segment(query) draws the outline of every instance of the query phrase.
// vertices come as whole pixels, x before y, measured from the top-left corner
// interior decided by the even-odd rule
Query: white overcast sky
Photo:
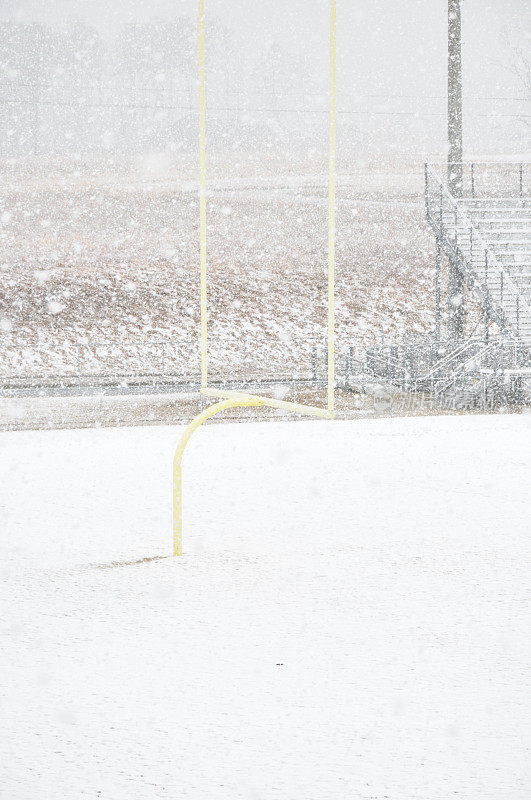
[[[355,94],[438,95],[445,92],[447,0],[338,0],[339,60],[340,87]],[[206,0],[207,14],[239,32],[242,47],[250,59],[267,40],[275,41],[301,58],[316,75],[326,71],[328,0],[231,0]],[[531,2],[524,0],[463,0],[464,58],[465,92],[473,96],[513,96],[518,88],[510,73],[503,68],[509,61],[509,48],[506,43],[530,51]],[[102,34],[111,36],[122,22],[196,15],[197,0],[0,0],[0,17],[20,21],[38,21],[60,26],[67,17],[81,17],[96,25]]]

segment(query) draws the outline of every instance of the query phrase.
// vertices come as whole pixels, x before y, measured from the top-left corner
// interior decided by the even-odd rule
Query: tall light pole
[[[462,65],[461,42],[461,0],[448,0],[448,183],[449,189],[454,197],[461,197],[463,189],[463,134],[462,111]]]
[[[448,188],[454,198],[460,198],[463,193],[463,135],[462,112],[462,67],[461,44],[461,0],[448,0],[448,168]],[[448,331],[450,339],[461,339],[464,334],[464,278],[456,263],[450,260],[448,282]]]

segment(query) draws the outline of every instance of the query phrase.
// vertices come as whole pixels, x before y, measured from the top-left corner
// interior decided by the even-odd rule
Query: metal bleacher
[[[428,221],[451,263],[459,269],[469,287],[473,288],[476,298],[503,335],[531,347],[531,202],[527,194],[525,181],[529,164],[472,164],[464,167],[464,174],[470,177],[470,181],[465,181],[459,197],[452,196],[444,180],[435,168],[426,165],[426,208]]]

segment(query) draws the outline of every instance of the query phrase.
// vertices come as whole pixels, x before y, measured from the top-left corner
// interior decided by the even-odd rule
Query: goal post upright
[[[206,390],[208,383],[207,332],[207,254],[206,231],[206,139],[206,77],[205,54],[205,0],[199,0],[199,174],[200,238],[200,328],[201,350],[201,388]]]
[[[330,0],[330,34],[329,38],[330,54],[329,90],[330,94],[329,117],[329,203],[328,226],[327,353],[327,396],[326,405],[322,408],[296,403],[291,404],[271,398],[264,398],[269,406],[286,409],[290,407],[295,413],[304,414],[307,407],[309,415],[333,419],[335,411],[335,253],[336,231],[336,102],[337,0]],[[208,336],[207,325],[208,315],[207,292],[207,196],[206,153],[206,45],[205,0],[198,0],[199,10],[199,76],[199,143],[200,279],[200,339],[201,361],[201,393],[211,397],[226,398],[232,395],[226,391],[210,387],[208,383]],[[237,397],[252,396],[244,393],[237,393]]]
[[[330,113],[329,126],[330,130],[329,149],[329,216],[328,269],[328,353],[327,364],[328,370],[327,407],[330,414],[334,416],[335,396],[335,251],[336,229],[336,88],[337,54],[337,17],[336,0],[330,0]]]

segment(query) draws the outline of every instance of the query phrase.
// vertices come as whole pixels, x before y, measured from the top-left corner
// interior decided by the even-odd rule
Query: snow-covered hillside
[[[85,374],[159,374],[165,369],[180,376],[193,374],[198,366],[197,331],[199,322],[198,205],[196,193],[177,185],[150,185],[137,180],[130,187],[116,176],[109,186],[95,186],[78,178],[68,190],[63,181],[38,188],[32,182],[0,187],[0,335],[0,377]],[[291,372],[309,369],[312,345],[321,345],[326,334],[327,178],[310,175],[298,185],[277,187],[250,180],[246,191],[237,180],[215,190],[209,200],[209,327],[211,370],[225,377],[246,361],[248,370],[267,369],[273,375],[289,366]],[[426,221],[422,194],[423,165],[419,163],[402,177],[401,194],[384,184],[367,193],[351,175],[342,176],[338,192],[337,291],[337,336],[343,350],[363,341],[399,340],[407,330],[426,334],[433,329],[435,249]]]
[[[277,800],[413,800],[523,800],[529,796],[529,753],[525,743],[529,717],[529,619],[526,607],[529,549],[529,484],[531,416],[212,425],[194,435],[185,458],[185,556],[181,559],[166,558],[171,549],[171,461],[180,428],[0,433],[0,546],[2,651],[0,657],[0,797],[12,800],[142,799]]]

